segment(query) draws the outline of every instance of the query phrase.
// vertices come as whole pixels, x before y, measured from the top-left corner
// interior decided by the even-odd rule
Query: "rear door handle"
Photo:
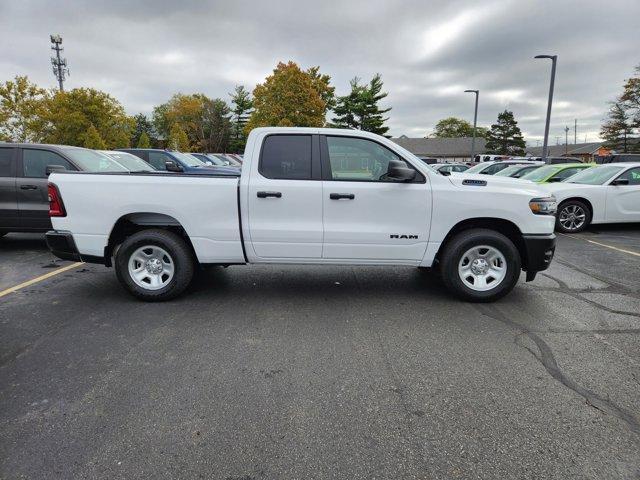
[[[35,185],[22,185],[21,184],[20,189],[25,190],[36,190],[39,188]]]
[[[330,199],[334,200],[347,199],[351,200],[355,199],[355,195],[350,193],[349,194],[337,193],[330,193]]]
[[[262,191],[258,191],[257,193],[257,197],[260,198],[265,198],[270,197],[279,198],[283,197],[281,192],[276,192],[270,191],[272,192]]]

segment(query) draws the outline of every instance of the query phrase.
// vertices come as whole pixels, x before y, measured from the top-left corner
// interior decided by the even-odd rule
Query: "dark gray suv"
[[[0,237],[10,232],[45,232],[51,229],[51,223],[49,218],[48,183],[47,176],[52,171],[58,170],[87,171],[128,171],[110,158],[95,151],[83,148],[59,145],[0,143]]]

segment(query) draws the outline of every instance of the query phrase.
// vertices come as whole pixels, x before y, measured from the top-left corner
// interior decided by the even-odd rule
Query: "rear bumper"
[[[50,230],[45,235],[47,245],[53,254],[59,258],[66,260],[77,261],[81,261],[89,263],[95,263],[104,264],[104,258],[87,255],[81,255],[78,251],[72,235],[69,231],[62,231]]]
[[[533,280],[537,272],[545,270],[548,268],[553,258],[555,250],[556,238],[555,234],[549,234],[547,235],[523,235],[526,257],[523,263],[522,269],[527,272],[527,281]]]

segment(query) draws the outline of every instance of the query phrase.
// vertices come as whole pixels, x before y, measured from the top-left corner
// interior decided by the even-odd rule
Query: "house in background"
[[[610,150],[605,147],[602,142],[591,142],[587,143],[583,143],[566,145],[554,145],[548,146],[548,156],[555,157],[560,157],[564,156],[569,157],[578,157],[584,162],[589,163],[595,161],[594,156],[601,156],[611,154]],[[542,156],[542,146],[537,147],[530,147],[526,148],[526,155],[531,156],[538,157]]]
[[[471,149],[472,137],[456,138],[411,138],[403,135],[395,138],[390,139],[418,157],[425,157],[434,158],[441,162],[467,162],[471,161]],[[485,139],[477,137],[475,141],[475,153],[485,153]]]

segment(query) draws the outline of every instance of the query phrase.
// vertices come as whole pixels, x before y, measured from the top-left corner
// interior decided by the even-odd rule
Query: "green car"
[[[520,178],[532,181],[540,184],[545,183],[552,183],[561,182],[579,172],[585,169],[590,168],[596,165],[595,163],[569,163],[565,164],[561,164],[545,165],[530,172],[520,177]]]

